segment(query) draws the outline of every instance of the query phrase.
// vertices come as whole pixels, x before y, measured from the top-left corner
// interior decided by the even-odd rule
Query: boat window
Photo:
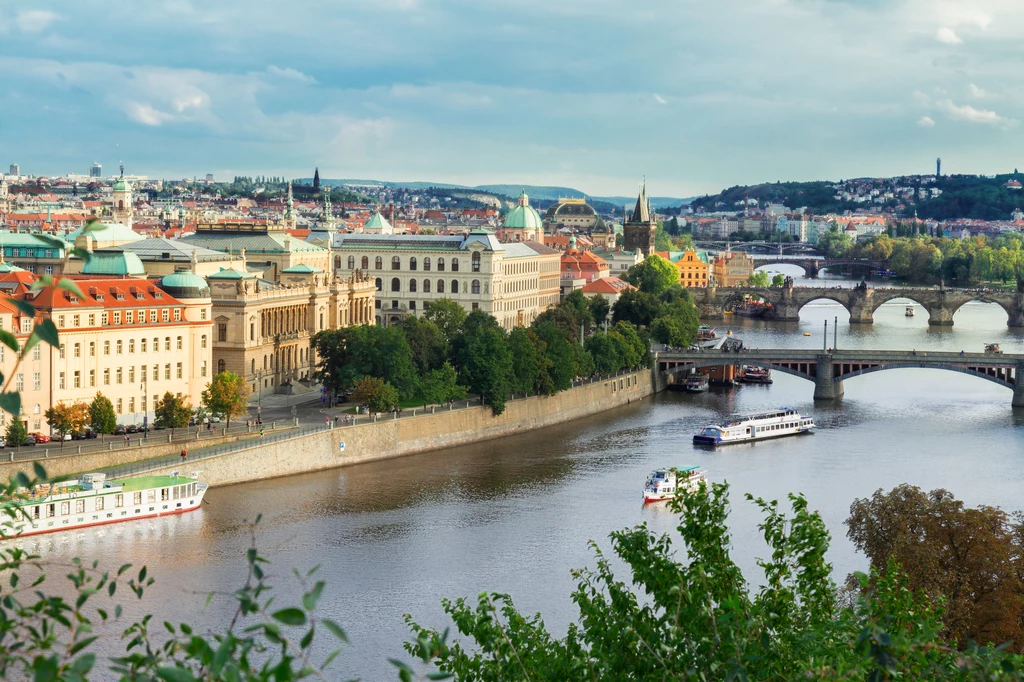
[[[172,490],[172,499],[176,500],[179,499],[180,490],[180,486],[174,486]]]
[[[119,494],[115,495],[115,508],[119,508],[124,506],[123,494]]]
[[[64,516],[70,514],[70,502],[66,501],[61,503],[60,511],[60,515]]]
[[[751,430],[748,426],[748,428],[746,428],[746,432],[748,435],[751,431]]]
[[[36,505],[33,509],[32,518],[38,520],[40,517],[40,507]]]
[[[46,517],[51,518],[55,516],[55,504],[48,504],[46,507]]]
[[[141,504],[142,502],[142,493],[140,490],[139,492],[135,492],[133,496],[133,503],[136,504]]]
[[[76,513],[85,513],[85,499],[81,499],[76,501]]]
[[[104,509],[105,503],[103,496],[96,497],[95,508],[96,511],[101,511]]]
[[[161,491],[161,501],[167,501],[169,498],[169,492],[168,488],[162,488]]]

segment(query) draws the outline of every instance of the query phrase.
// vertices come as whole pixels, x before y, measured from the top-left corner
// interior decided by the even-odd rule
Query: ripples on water
[[[593,538],[607,548],[607,533],[645,521],[658,532],[671,532],[676,521],[663,505],[641,506],[639,493],[646,474],[657,466],[701,464],[714,480],[732,485],[734,556],[750,579],[757,581],[755,559],[766,552],[756,527],[761,517],[742,493],[783,500],[790,491],[803,492],[834,534],[830,554],[838,579],[866,564],[846,540],[843,522],[853,499],[906,481],[927,489],[945,487],[967,502],[1019,509],[1024,476],[1023,415],[1010,409],[1010,390],[965,375],[931,370],[893,370],[847,380],[842,402],[814,406],[809,381],[777,373],[772,387],[748,386],[696,395],[669,393],[563,426],[466,447],[320,473],[211,490],[202,512],[54,535],[24,542],[47,556],[98,558],[112,567],[127,561],[148,564],[159,581],[145,603],[158,619],[186,620],[220,628],[231,613],[216,604],[206,611],[193,592],[234,589],[243,578],[243,554],[249,543],[246,523],[262,512],[258,544],[274,560],[275,585],[294,597],[287,570],[321,564],[329,586],[322,603],[328,615],[345,624],[354,643],[341,669],[366,680],[393,679],[387,656],[400,656],[406,632],[401,615],[410,611],[424,624],[446,626],[439,600],[492,590],[510,593],[524,612],[542,611],[549,626],[558,633],[577,614],[570,600],[571,568],[594,564],[585,542]],[[928,331],[925,311],[906,319],[903,302],[884,305],[875,315],[875,325],[849,328],[846,311],[832,302],[807,305],[799,323],[781,324],[739,318],[720,324],[756,347],[821,347],[823,322],[839,320],[839,348],[982,350],[983,343],[999,341],[1008,352],[1021,352],[1022,336],[1005,328],[1005,313],[993,305],[969,304],[957,313],[953,330]],[[788,405],[814,415],[819,427],[817,434],[711,450],[694,449],[689,439],[698,427],[729,413]]]

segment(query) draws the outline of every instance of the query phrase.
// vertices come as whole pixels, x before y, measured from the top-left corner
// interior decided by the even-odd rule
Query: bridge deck
[[[824,350],[794,349],[744,349],[739,352],[704,351],[700,352],[659,352],[657,356],[658,362],[671,362],[704,361],[713,357],[720,356],[731,364],[741,364],[744,357],[756,358],[763,361],[797,362],[802,361],[816,361],[819,356],[829,355],[834,363],[892,362],[897,361],[933,362],[937,364],[952,364],[998,366],[1015,366],[1017,362],[1024,361],[1024,354],[961,353],[954,351],[931,351],[859,350],[835,350],[828,354]]]

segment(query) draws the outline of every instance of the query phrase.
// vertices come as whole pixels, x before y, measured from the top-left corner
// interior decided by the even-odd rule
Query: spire
[[[529,199],[524,187],[521,192],[518,198],[518,206],[529,206]]]
[[[291,221],[294,217],[294,204],[292,186],[291,180],[287,185],[287,199],[284,217],[286,221]]]
[[[329,229],[333,228],[334,224],[334,219],[333,215],[329,188],[324,188],[324,206],[323,221],[325,226]]]
[[[318,191],[321,185],[318,167],[315,170],[313,181],[313,188],[314,192]]]
[[[632,214],[629,219],[630,222],[639,223],[647,223],[651,222],[651,216],[650,205],[646,195],[646,183],[645,180],[640,186],[637,200]]]

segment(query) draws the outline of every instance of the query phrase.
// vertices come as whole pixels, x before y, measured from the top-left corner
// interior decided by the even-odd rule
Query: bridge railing
[[[862,362],[907,360],[911,359],[955,363],[1011,366],[1024,359],[1024,355],[1017,354],[966,353],[951,351],[922,350],[918,351],[888,350],[834,350],[829,353],[819,349],[743,349],[739,351],[724,351],[718,348],[700,351],[664,352],[657,353],[657,360],[662,361],[684,361],[688,359],[705,359],[709,357],[722,356],[723,361],[734,359],[741,363],[743,357],[755,357],[768,360],[787,361],[814,360],[822,354],[830,355],[835,362]]]

